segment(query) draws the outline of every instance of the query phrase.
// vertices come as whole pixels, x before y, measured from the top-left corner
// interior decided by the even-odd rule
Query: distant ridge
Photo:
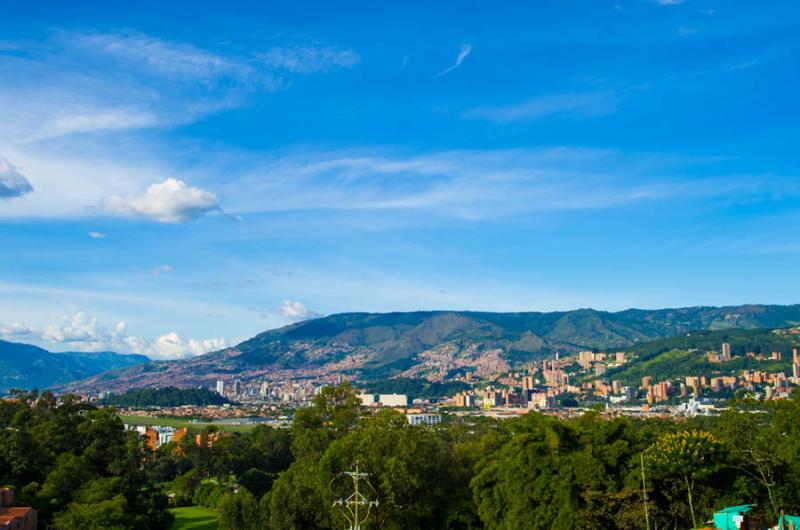
[[[571,353],[584,349],[615,349],[695,330],[778,328],[800,324],[800,305],[751,305],[725,307],[695,307],[653,310],[631,309],[615,312],[580,309],[572,311],[500,313],[461,311],[429,311],[382,313],[342,313],[306,321],[264,332],[234,347],[187,360],[150,363],[102,374],[68,385],[64,389],[107,389],[118,391],[136,387],[177,385],[184,386],[208,385],[216,378],[236,377],[244,381],[316,373],[342,373],[370,379],[400,375],[436,380],[468,367],[482,373],[498,372],[560,352]]]
[[[146,363],[150,359],[142,355],[126,355],[109,352],[98,352],[94,353],[78,352],[53,353],[36,346],[0,340],[0,396],[12,389],[42,389],[62,385],[71,381],[88,377],[106,371]]]

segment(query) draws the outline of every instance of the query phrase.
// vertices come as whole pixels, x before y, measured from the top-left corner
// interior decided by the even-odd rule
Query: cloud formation
[[[272,68],[295,73],[306,74],[331,71],[336,68],[351,68],[360,61],[360,57],[354,51],[327,46],[320,47],[298,46],[296,47],[279,47],[271,49],[262,55],[264,62]]]
[[[253,94],[285,89],[288,77],[352,67],[359,62],[359,55],[351,50],[315,43],[268,47],[246,52],[235,46],[219,45],[212,50],[147,34],[130,32],[53,32],[51,38],[34,46],[27,42],[14,43],[20,54],[0,56],[0,75],[13,76],[15,82],[0,85],[0,107],[4,107],[4,120],[0,121],[0,140],[26,144],[70,135],[120,131],[186,124],[214,113],[244,105]]]
[[[20,197],[33,191],[33,187],[27,179],[18,168],[13,165],[0,155],[0,199],[8,199]]]
[[[93,239],[105,239],[107,236],[107,234],[102,232],[96,231],[92,231],[88,233],[89,237]]]
[[[459,53],[456,58],[454,64],[438,73],[436,77],[440,77],[448,74],[460,67],[465,58],[471,53],[472,49],[472,44],[465,43],[461,45]]]
[[[102,203],[105,210],[116,215],[152,218],[160,222],[169,223],[183,222],[196,219],[212,211],[221,211],[216,195],[196,187],[190,187],[180,180],[170,178],[162,182],[150,185],[143,195],[135,195],[123,196],[113,195],[106,198]]]
[[[207,339],[183,339],[177,332],[169,332],[154,339],[148,339],[127,334],[127,322],[121,321],[109,329],[96,318],[82,311],[70,316],[63,317],[61,321],[38,330],[20,323],[0,324],[0,338],[15,340],[41,341],[59,345],[66,349],[72,349],[80,351],[113,351],[126,354],[135,353],[142,354],[154,359],[177,359],[195,356],[222,349],[227,346],[227,341],[221,338]]]
[[[551,116],[566,116],[574,118],[583,118],[596,117],[610,114],[616,111],[618,98],[613,92],[605,91],[596,92],[555,94],[537,97],[520,103],[501,106],[474,108],[464,113],[464,118],[483,119],[499,123],[506,123],[532,121]]]
[[[284,300],[281,304],[281,314],[286,318],[293,321],[300,321],[318,317],[320,315],[316,312],[309,309],[302,303],[298,301]]]
[[[243,78],[249,75],[252,69],[244,60],[227,57],[201,49],[190,44],[170,41],[139,33],[97,33],[95,34],[77,34],[72,36],[72,43],[88,54],[104,54],[126,64],[156,74],[180,79],[201,80],[209,80],[225,76]]]

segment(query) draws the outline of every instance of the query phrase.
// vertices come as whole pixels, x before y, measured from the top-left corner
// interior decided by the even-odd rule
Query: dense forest
[[[435,428],[410,426],[403,415],[388,408],[375,413],[361,407],[354,391],[348,385],[323,389],[311,407],[298,410],[291,430],[259,426],[252,434],[203,431],[151,453],[134,433],[125,432],[113,409],[80,404],[68,396],[57,401],[51,394],[17,393],[14,399],[0,402],[0,481],[17,488],[19,501],[40,509],[43,529],[169,529],[168,494],[173,505],[206,505],[218,511],[223,530],[342,529],[344,521],[331,506],[348,492],[348,483],[339,479],[357,463],[368,475],[369,495],[380,503],[371,511],[368,529],[644,529],[645,503],[651,527],[683,529],[700,526],[717,508],[749,502],[773,521],[780,512],[800,513],[800,398],[767,404],[736,401],[719,417],[680,421],[605,417],[597,410],[569,420],[533,413],[508,421],[450,418]]]
[[[121,407],[171,407],[189,405],[197,406],[218,405],[229,403],[228,399],[217,393],[204,388],[194,388],[190,389],[170,387],[162,388],[143,388],[130,390],[122,394],[113,395],[103,400],[103,404]]]

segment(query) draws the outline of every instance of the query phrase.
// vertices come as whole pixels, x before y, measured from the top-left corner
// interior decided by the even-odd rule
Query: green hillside
[[[718,331],[696,331],[678,336],[654,341],[631,348],[628,352],[634,356],[631,362],[619,368],[610,370],[602,377],[610,379],[616,379],[628,384],[639,384],[643,376],[652,375],[655,381],[697,375],[705,375],[710,376],[736,374],[742,370],[787,371],[791,370],[791,358],[792,348],[800,345],[800,337],[770,330],[753,330],[731,329]],[[707,352],[719,352],[724,341],[730,343],[733,357],[729,362],[713,363],[708,360]],[[783,360],[779,361],[766,360],[762,361],[746,356],[748,352],[768,356],[774,351],[780,351],[783,355]]]

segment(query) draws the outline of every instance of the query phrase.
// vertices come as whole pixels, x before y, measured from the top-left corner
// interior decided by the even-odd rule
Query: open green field
[[[207,427],[215,427],[221,430],[236,432],[251,432],[255,427],[255,425],[235,425],[212,423],[208,423],[192,422],[188,420],[175,418],[142,417],[138,416],[119,415],[123,422],[130,425],[141,425],[179,427],[186,427],[198,429],[204,429]]]
[[[216,512],[207,508],[197,506],[170,509],[170,511],[175,517],[175,521],[170,530],[218,530],[219,526],[219,522]]]

